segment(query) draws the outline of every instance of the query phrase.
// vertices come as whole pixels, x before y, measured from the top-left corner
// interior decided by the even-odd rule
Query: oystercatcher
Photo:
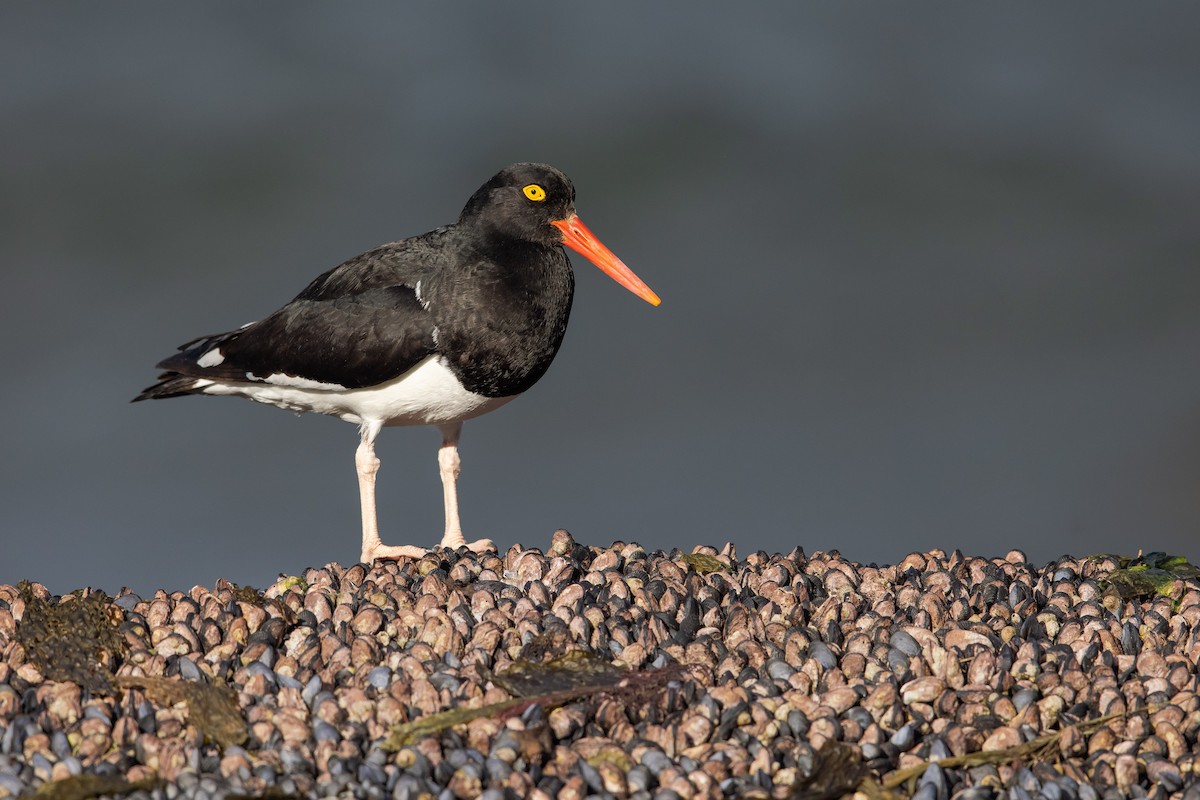
[[[440,547],[468,547],[477,553],[495,547],[488,538],[466,543],[459,522],[456,485],[461,465],[457,447],[463,421],[496,409],[531,387],[546,372],[563,339],[573,298],[574,276],[562,244],[573,248],[633,293],[657,307],[660,298],[591,233],[576,216],[574,185],[561,171],[546,165],[520,162],[503,169],[471,196],[456,223],[370,250],[320,275],[289,303],[270,315],[233,331],[195,338],[156,366],[166,371],[133,401],[194,394],[239,396],[293,411],[334,415],[361,428],[356,458],[362,517],[362,561],[424,555],[425,547],[383,545],[377,529],[375,479],[379,464],[373,444],[382,426],[435,425],[443,435],[438,460],[444,492],[445,528]]]

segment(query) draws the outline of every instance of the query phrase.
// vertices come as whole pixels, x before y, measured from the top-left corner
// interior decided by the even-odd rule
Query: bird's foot
[[[380,543],[368,548],[364,548],[361,554],[361,563],[370,564],[376,560],[396,560],[402,558],[421,559],[432,551],[428,548],[412,545],[389,546]],[[497,547],[491,539],[479,539],[468,543],[460,535],[456,540],[452,538],[444,538],[438,546],[440,548],[456,549],[464,546],[476,554],[481,554],[487,552],[497,552]]]
[[[472,542],[466,542],[465,545],[468,549],[477,554],[481,554],[487,552],[498,552],[498,549],[492,539],[479,539]]]
[[[429,552],[427,548],[411,545],[390,546],[381,544],[377,544],[372,547],[363,549],[361,553],[361,563],[370,564],[377,559],[394,560],[406,557],[418,559],[423,557]]]
[[[456,549],[460,547],[466,547],[473,552],[479,554],[490,551],[496,552],[497,548],[494,542],[489,539],[480,539],[468,542],[461,533],[453,534],[444,535],[439,547],[450,549]]]

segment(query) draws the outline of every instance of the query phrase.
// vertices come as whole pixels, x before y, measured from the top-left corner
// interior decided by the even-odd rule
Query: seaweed
[[[257,606],[263,606],[266,601],[263,592],[249,585],[240,586],[236,584],[231,583],[232,596],[234,600]]]
[[[142,690],[150,700],[161,705],[173,705],[181,701],[186,702],[190,721],[208,739],[223,747],[241,744],[249,738],[248,728],[239,708],[235,692],[228,687],[197,682],[149,676],[117,676],[116,681],[121,688]]]
[[[701,553],[691,553],[689,554],[681,554],[679,557],[687,566],[701,575],[706,575],[711,573],[727,571],[727,565],[715,556]]]
[[[25,610],[14,637],[23,646],[28,660],[46,678],[57,681],[71,681],[94,694],[113,694],[112,672],[125,653],[125,643],[118,630],[119,612],[105,593],[98,591],[85,593],[81,590],[56,603],[38,598],[27,581],[22,581],[17,588],[25,604]]]
[[[266,591],[273,591],[277,594],[281,594],[286,592],[293,588],[297,588],[302,593],[308,590],[308,584],[301,576],[286,576],[281,574],[278,580]]]
[[[149,791],[162,786],[162,781],[156,778],[147,778],[131,782],[118,775],[79,774],[62,779],[44,783],[33,793],[32,798],[52,798],[52,800],[86,800],[107,795],[120,795],[139,790]]]
[[[897,795],[893,791],[907,784],[903,797],[911,797],[915,791],[917,781],[933,762],[944,768],[973,767],[989,764],[1002,764],[1030,760],[1050,760],[1060,751],[1060,742],[1067,731],[1072,729],[1086,735],[1113,721],[1134,715],[1153,715],[1163,708],[1166,704],[1156,704],[1137,709],[1130,709],[1086,720],[1008,748],[967,753],[962,755],[924,761],[911,767],[896,770],[884,776],[881,780],[871,777],[864,778],[857,788],[872,800],[889,800]]]
[[[492,681],[514,696],[523,697],[568,690],[587,685],[615,685],[628,675],[627,671],[582,650],[574,650],[546,662],[518,661],[502,673],[490,675]]]
[[[1121,566],[1107,575],[1105,579],[1121,598],[1126,600],[1155,595],[1171,597],[1173,581],[1200,577],[1200,569],[1189,563],[1185,557],[1172,556],[1162,552],[1150,552],[1136,557],[1108,556],[1117,560]]]
[[[787,800],[827,800],[852,795],[868,771],[867,767],[862,763],[860,749],[834,740],[828,740],[814,753],[812,768],[787,795]]]
[[[289,626],[295,624],[296,618],[296,613],[293,609],[280,599],[278,595],[286,593],[288,586],[302,586],[307,588],[307,584],[300,577],[285,578],[281,576],[281,580],[264,592],[249,585],[239,585],[230,581],[220,580],[217,585],[218,590],[229,590],[231,600],[266,609],[272,606],[279,612],[280,616]],[[271,592],[273,596],[269,596],[266,592]]]
[[[611,696],[632,705],[645,705],[660,695],[667,682],[679,677],[681,669],[676,666],[644,671],[630,671],[612,665],[582,651],[573,651],[551,661],[543,663],[519,662],[503,673],[491,676],[495,683],[518,697],[475,708],[457,708],[429,715],[394,727],[381,749],[394,752],[423,738],[479,718],[494,718],[500,720],[519,715],[533,705],[540,705],[546,710],[573,702],[603,696]]]
[[[569,634],[561,628],[555,627],[541,633],[533,634],[522,648],[518,657],[521,661],[534,663],[551,661],[565,655],[575,643]]]
[[[619,769],[623,774],[627,774],[635,763],[624,749],[615,745],[607,745],[602,747],[593,754],[586,757],[586,762],[595,769],[604,763],[610,763]]]

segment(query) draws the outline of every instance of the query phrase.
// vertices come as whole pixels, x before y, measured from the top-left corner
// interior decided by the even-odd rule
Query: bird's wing
[[[191,377],[221,381],[266,382],[315,388],[359,388],[376,385],[403,374],[436,350],[434,322],[418,298],[415,287],[400,285],[366,287],[354,293],[328,292],[307,297],[304,293],[272,315],[234,331],[193,341],[157,366],[168,371]]]
[[[314,279],[295,299],[300,300],[328,300],[355,295],[373,289],[407,286],[416,290],[421,280],[447,266],[447,252],[453,250],[451,242],[457,234],[456,226],[446,226],[418,236],[382,245],[348,260]]]

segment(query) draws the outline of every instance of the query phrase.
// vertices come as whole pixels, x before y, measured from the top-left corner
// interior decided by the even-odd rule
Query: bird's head
[[[548,165],[533,163],[517,163],[505,168],[477,190],[463,210],[460,221],[483,225],[505,236],[548,246],[566,245],[578,252],[627,289],[656,307],[661,302],[657,295],[583,225],[575,211],[575,190],[570,180],[564,173]]]

